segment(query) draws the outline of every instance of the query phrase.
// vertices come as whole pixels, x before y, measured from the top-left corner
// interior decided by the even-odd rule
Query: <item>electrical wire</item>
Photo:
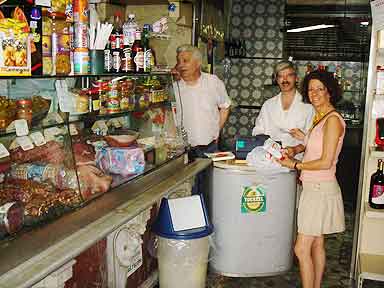
[[[180,104],[180,114],[181,118],[180,123],[180,130],[182,138],[185,144],[188,145],[188,135],[184,127],[183,122],[183,116],[184,118],[183,112],[184,114],[183,108],[183,104],[181,96],[181,92],[179,84],[179,81],[176,81],[177,91],[178,96]]]

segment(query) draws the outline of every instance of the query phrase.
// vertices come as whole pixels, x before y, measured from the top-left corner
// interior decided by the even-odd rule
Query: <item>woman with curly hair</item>
[[[324,234],[340,233],[345,230],[343,202],[340,188],[335,175],[338,157],[341,150],[345,133],[345,123],[342,117],[335,109],[335,105],[341,97],[341,90],[336,80],[331,73],[323,71],[315,71],[305,76],[302,92],[304,99],[312,104],[316,112],[311,129],[305,137],[304,144],[285,148],[285,158],[277,161],[283,166],[301,171],[300,179],[303,185],[303,190],[300,196],[297,220],[298,226],[298,233],[294,249],[299,261],[301,279],[303,288],[320,288],[326,261],[326,256],[324,242]],[[293,156],[304,151],[304,157],[302,161],[295,160]]]

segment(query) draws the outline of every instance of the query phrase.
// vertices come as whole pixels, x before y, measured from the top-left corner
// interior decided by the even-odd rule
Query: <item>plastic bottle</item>
[[[128,20],[124,23],[123,27],[124,41],[124,46],[129,46],[130,48],[133,44],[135,40],[135,34],[139,27],[135,19],[135,14],[129,14],[128,16]]]

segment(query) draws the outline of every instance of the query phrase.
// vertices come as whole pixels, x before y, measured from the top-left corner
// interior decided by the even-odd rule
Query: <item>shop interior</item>
[[[207,190],[230,189],[222,184],[234,175],[224,174],[221,182],[214,169],[226,169],[224,162],[213,167],[211,159],[187,160],[188,144],[178,126],[176,109],[177,95],[171,70],[176,65],[176,48],[183,44],[192,44],[200,49],[202,56],[202,71],[217,75],[224,83],[232,103],[230,115],[220,135],[219,151],[236,151],[236,138],[250,136],[262,104],[280,91],[272,76],[274,67],[280,61],[289,59],[297,65],[298,87],[309,72],[318,69],[333,73],[343,91],[343,99],[335,106],[346,122],[346,132],[336,171],[343,197],[346,222],[346,232],[326,237],[328,262],[324,279],[324,287],[384,287],[383,210],[371,208],[368,203],[370,177],[375,172],[378,159],[384,158],[376,133],[376,119],[384,116],[372,114],[376,92],[377,67],[384,64],[383,42],[374,23],[371,3],[367,0],[141,0],[84,0],[18,1],[0,1],[0,147],[0,258],[0,287],[140,287],[159,287],[159,276],[156,237],[152,230],[164,198],[174,199],[190,196],[198,173],[209,170],[213,179],[205,183]],[[297,263],[292,256],[289,270],[283,273],[225,274],[212,268],[209,256],[205,287],[299,287],[299,272]],[[217,206],[215,194],[209,194],[206,200],[208,214]],[[316,25],[328,25],[324,29],[296,32],[291,30]],[[231,217],[229,212],[216,217]],[[222,207],[226,207],[226,198],[222,198]],[[287,183],[296,189],[290,178]]]

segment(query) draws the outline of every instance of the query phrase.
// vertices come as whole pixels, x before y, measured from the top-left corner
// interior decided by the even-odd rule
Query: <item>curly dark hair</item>
[[[310,80],[315,79],[319,80],[325,86],[328,91],[330,95],[330,101],[332,105],[335,105],[342,97],[342,91],[340,86],[332,73],[324,71],[322,71],[316,70],[306,75],[303,81],[301,90],[303,97],[303,101],[307,103],[311,103],[310,102],[308,94],[308,88]]]

